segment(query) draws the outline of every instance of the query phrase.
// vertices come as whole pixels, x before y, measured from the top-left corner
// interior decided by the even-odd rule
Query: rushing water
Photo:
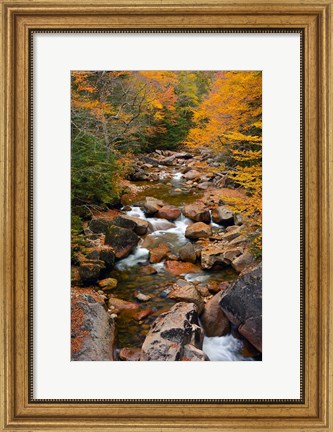
[[[152,308],[151,314],[142,321],[138,321],[135,316],[138,311],[122,311],[118,317],[118,337],[119,347],[141,347],[150,326],[159,314],[169,309],[175,303],[167,297],[172,285],[180,278],[173,275],[167,271],[163,262],[156,264],[149,264],[149,250],[145,247],[147,242],[168,243],[171,253],[176,253],[180,247],[190,241],[185,236],[186,227],[194,222],[182,215],[174,222],[152,217],[147,217],[141,207],[132,203],[131,210],[124,212],[130,216],[134,216],[148,221],[149,225],[148,234],[128,257],[118,262],[111,274],[118,280],[117,297],[138,303],[134,295],[139,292],[152,297],[146,304],[141,304],[141,308]],[[172,167],[171,172],[163,167],[160,172],[160,182],[146,183],[143,193],[136,197],[136,202],[142,201],[145,196],[153,196],[170,204],[181,206],[196,200],[197,196],[183,187],[184,181],[182,174]],[[203,350],[207,354],[211,361],[223,360],[236,361],[251,360],[251,358],[242,356],[243,342],[230,334],[223,337],[204,338]],[[181,278],[204,286],[211,280],[221,281],[232,280],[237,276],[232,269],[223,269],[184,274]],[[148,265],[154,269],[150,274],[146,274],[143,268]],[[222,229],[219,225],[211,223],[214,230]]]

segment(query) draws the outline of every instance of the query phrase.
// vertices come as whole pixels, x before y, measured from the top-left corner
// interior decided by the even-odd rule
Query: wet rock
[[[181,261],[195,263],[197,258],[197,255],[194,247],[192,243],[188,242],[190,243],[187,243],[179,249],[178,254],[179,252],[179,258]]]
[[[234,269],[239,273],[243,271],[248,267],[254,264],[255,263],[255,259],[251,253],[247,251],[243,254],[233,260],[231,264]]]
[[[191,170],[182,175],[184,176],[183,177],[187,180],[191,180],[196,179],[201,176],[200,172],[196,170]]]
[[[173,289],[168,296],[171,300],[172,299],[176,301],[192,303],[196,304],[199,315],[200,315],[204,308],[204,302],[203,298],[200,293],[194,285],[189,283],[188,285],[182,286],[174,285]]]
[[[169,221],[173,221],[177,219],[181,214],[181,210],[177,207],[169,205],[166,205],[161,208],[158,211],[156,215],[157,217],[168,220]]]
[[[144,235],[147,233],[148,227],[148,221],[145,220],[140,218],[131,216],[123,215],[118,215],[113,219],[112,224],[118,226],[129,229],[133,231],[137,234],[140,235]]]
[[[212,210],[212,218],[214,222],[225,226],[234,225],[234,216],[233,212],[228,209],[228,208],[224,206],[220,206]]]
[[[198,317],[196,304],[191,303],[177,303],[167,312],[162,314],[155,320],[150,329],[143,344],[140,359],[142,361],[182,361],[184,356],[184,347],[189,344],[193,345],[196,348],[201,349],[203,336],[202,331],[198,323]]]
[[[175,276],[179,276],[183,274],[190,273],[195,273],[200,271],[200,267],[195,265],[195,264],[188,262],[181,262],[169,260],[167,260],[165,264],[166,270]]]
[[[152,197],[146,197],[145,201],[143,206],[145,211],[148,215],[153,215],[159,211],[164,205],[163,201],[157,199]]]
[[[206,304],[203,312],[200,318],[206,336],[210,337],[217,336],[223,336],[230,332],[230,323],[227,317],[218,303],[221,301],[222,291],[212,297]]]
[[[190,239],[194,239],[207,238],[212,234],[212,230],[211,226],[206,224],[202,222],[197,222],[187,227],[185,232],[185,236]]]
[[[143,266],[139,269],[139,273],[145,275],[151,275],[156,274],[158,273],[156,269],[152,266],[146,265],[147,266]]]
[[[183,152],[179,152],[174,154],[175,158],[180,159],[186,159],[186,160],[190,159],[194,158],[192,157],[194,156],[189,153]]]
[[[93,283],[97,281],[100,275],[101,270],[104,268],[103,262],[95,260],[97,261],[83,261],[80,266],[79,269],[79,275],[81,280],[83,284],[89,284]]]
[[[150,252],[150,254],[149,261],[152,263],[158,263],[165,259],[170,251],[168,244],[164,243],[162,243],[157,246],[152,248],[149,248]]]
[[[146,302],[150,300],[152,296],[146,295],[140,292],[136,292],[134,296],[136,299],[142,302]]]
[[[71,296],[71,357],[72,361],[107,361],[114,360],[115,328],[114,322],[110,317],[103,305],[104,301],[96,294],[77,293],[75,290]]]
[[[137,348],[123,347],[119,352],[119,359],[123,361],[139,361],[140,359],[141,349]]]
[[[112,225],[108,229],[106,233],[105,240],[105,244],[110,246],[114,249],[116,258],[119,259],[128,256],[131,251],[135,248],[140,238],[132,231],[128,229]]]
[[[149,232],[151,233],[158,230],[167,230],[175,227],[176,225],[173,223],[164,219],[159,219],[152,221],[148,221],[149,228]],[[161,239],[157,239],[156,237],[153,237],[149,239],[151,239],[157,244],[159,240],[161,243]],[[146,236],[146,238],[145,241],[147,238]]]
[[[107,279],[100,280],[98,284],[102,289],[104,291],[112,290],[116,288],[118,284],[118,282],[116,279],[112,278],[105,278]]]
[[[119,310],[134,310],[139,308],[139,305],[135,303],[134,303],[124,300],[111,296],[108,303],[109,308],[113,308]]]
[[[228,287],[222,294],[220,302],[221,307],[230,321],[236,326],[240,334],[244,336],[257,350],[262,351],[262,268],[261,264],[253,270],[241,276]]]
[[[205,353],[191,344],[188,344],[184,346],[182,361],[205,361],[209,360],[209,359]]]
[[[152,308],[145,308],[134,315],[134,319],[138,321],[140,321],[144,319],[150,315],[154,312]]]
[[[208,210],[203,202],[199,201],[196,202],[192,204],[189,204],[184,206],[183,211],[184,216],[189,218],[197,222],[205,222],[209,223],[211,219],[209,210]]]

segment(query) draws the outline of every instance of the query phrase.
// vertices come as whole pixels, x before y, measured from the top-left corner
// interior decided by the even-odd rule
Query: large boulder
[[[92,290],[82,290],[73,289],[71,295],[71,359],[74,361],[107,361],[114,360],[115,328],[115,324],[105,309],[104,304],[104,299]]]
[[[134,232],[128,229],[120,227],[114,225],[110,225],[106,233],[105,240],[105,244],[111,246],[115,253],[116,258],[119,259],[123,258],[129,255],[130,252],[135,248],[138,243],[140,239]]]
[[[170,205],[166,205],[162,207],[161,207],[156,214],[157,217],[160,218],[165,219],[169,221],[173,221],[177,219],[181,214],[181,210],[178,207]]]
[[[253,270],[241,276],[229,286],[226,290],[222,291],[220,305],[227,317],[238,329],[239,333],[245,337],[257,350],[262,351],[262,265],[260,264]]]
[[[230,330],[230,323],[226,315],[223,311],[219,304],[221,300],[222,295],[222,291],[220,291],[209,300],[206,304],[203,312],[200,318],[203,327],[205,332],[205,335],[209,337],[222,336],[226,335]]]
[[[196,202],[192,204],[189,204],[184,206],[183,211],[184,216],[185,216],[197,222],[205,222],[209,223],[211,218],[209,210],[208,210],[203,202],[199,201]]]
[[[183,361],[192,360],[189,356],[187,345],[191,345],[200,350],[202,349],[203,334],[199,325],[197,309],[196,305],[192,303],[185,303],[181,302],[173,306],[169,311],[162,314],[155,320],[150,329],[142,346],[140,361]],[[196,352],[196,360],[198,357],[198,352]],[[184,349],[186,353],[184,357]]]
[[[185,236],[190,239],[194,239],[207,238],[212,234],[212,230],[211,226],[206,224],[202,222],[197,222],[187,227],[185,232]]]
[[[220,224],[224,226],[227,226],[234,225],[234,215],[232,211],[226,207],[224,206],[220,206],[212,210],[212,218],[214,222]]]

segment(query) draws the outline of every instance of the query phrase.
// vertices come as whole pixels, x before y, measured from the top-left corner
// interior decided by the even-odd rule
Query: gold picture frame
[[[295,2],[266,0],[254,3],[236,0],[206,1],[184,0],[180,3],[166,0],[162,4],[154,0],[137,1],[95,0],[64,1],[60,0],[28,1],[2,0],[2,51],[1,94],[3,98],[1,113],[1,158],[2,164],[1,189],[4,199],[1,208],[2,245],[1,339],[1,430],[46,431],[54,430],[65,431],[111,430],[120,431],[163,431],[184,430],[230,431],[259,430],[320,432],[333,430],[332,375],[332,315],[330,307],[332,300],[332,265],[331,260],[332,242],[329,234],[332,227],[332,193],[329,187],[332,174],[332,58],[331,44],[333,0]],[[31,378],[31,355],[29,344],[32,334],[32,324],[30,319],[29,278],[31,271],[31,229],[30,201],[31,181],[30,176],[32,160],[29,149],[30,129],[30,35],[38,29],[55,31],[137,29],[188,30],[199,29],[252,30],[273,29],[284,33],[296,28],[303,34],[303,98],[304,192],[304,257],[306,265],[304,271],[303,327],[304,331],[302,381],[302,399],[298,401],[253,401],[195,402],[183,401],[179,403],[158,401],[130,403],[126,401],[112,402],[75,400],[69,401],[35,401],[30,398]]]

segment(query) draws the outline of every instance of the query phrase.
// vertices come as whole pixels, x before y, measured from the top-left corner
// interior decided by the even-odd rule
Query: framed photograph
[[[4,0],[1,5],[3,22],[1,147],[2,153],[2,295],[1,430],[113,430],[136,431],[207,430],[267,430],[332,431],[332,351],[331,206],[332,86],[331,19],[332,1],[292,3],[227,1],[183,2],[87,2],[66,3],[61,0],[22,3]]]

